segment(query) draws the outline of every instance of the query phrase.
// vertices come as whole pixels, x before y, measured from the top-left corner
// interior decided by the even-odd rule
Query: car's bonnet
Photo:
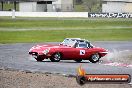
[[[35,45],[37,46],[33,46],[29,51],[42,51],[46,49],[48,49],[51,48],[49,49],[54,48],[68,48],[68,46],[58,45]]]

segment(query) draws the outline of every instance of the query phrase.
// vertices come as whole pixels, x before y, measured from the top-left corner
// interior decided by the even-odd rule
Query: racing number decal
[[[85,50],[80,50],[80,55],[85,55]]]

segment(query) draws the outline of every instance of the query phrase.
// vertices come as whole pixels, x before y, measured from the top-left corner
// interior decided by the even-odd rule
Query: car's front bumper
[[[32,57],[37,58],[38,56],[42,56],[44,58],[50,58],[52,56],[49,54],[44,55],[46,54],[39,54],[36,52],[29,52],[29,55],[32,55]]]

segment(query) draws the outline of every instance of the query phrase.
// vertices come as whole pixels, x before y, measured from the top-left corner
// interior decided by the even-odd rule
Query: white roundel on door
[[[80,55],[85,55],[85,50],[80,50]]]

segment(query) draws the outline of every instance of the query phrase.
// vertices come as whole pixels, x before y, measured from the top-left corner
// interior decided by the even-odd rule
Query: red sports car
[[[88,60],[93,63],[94,63],[98,62],[100,58],[104,56],[108,53],[105,49],[93,46],[90,42],[84,39],[76,38],[65,38],[63,42],[57,45],[50,45],[52,44],[44,45],[38,45],[34,46],[29,50],[29,54],[33,56],[37,61],[43,61],[45,59],[49,59],[53,62],[59,62],[61,60],[75,60],[77,62],[81,62],[83,60]]]

